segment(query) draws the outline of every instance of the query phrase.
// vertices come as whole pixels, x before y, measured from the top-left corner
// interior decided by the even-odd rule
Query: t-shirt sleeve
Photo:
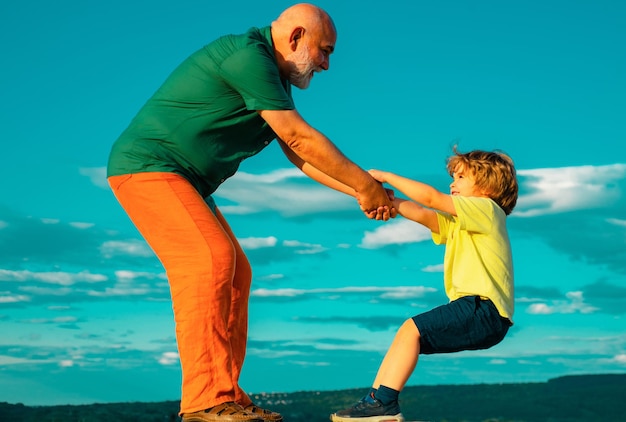
[[[434,243],[440,245],[447,243],[448,237],[448,233],[453,222],[453,217],[446,213],[441,212],[437,211],[436,213],[437,215],[439,227],[439,233],[432,232],[431,236]]]
[[[452,198],[454,203],[459,223],[461,229],[469,232],[482,233],[487,233],[491,231],[493,225],[494,211],[494,205],[497,206],[493,201],[487,198],[453,196]]]
[[[241,95],[248,110],[289,110],[295,108],[293,101],[282,84],[277,65],[273,56],[267,51],[267,47],[261,44],[252,44],[236,52],[221,63],[221,72],[223,79],[227,83]]]

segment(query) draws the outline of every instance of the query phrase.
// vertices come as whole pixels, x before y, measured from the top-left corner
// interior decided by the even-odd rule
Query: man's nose
[[[330,63],[330,59],[328,56],[324,56],[324,59],[320,65],[321,68],[326,71],[329,70]]]

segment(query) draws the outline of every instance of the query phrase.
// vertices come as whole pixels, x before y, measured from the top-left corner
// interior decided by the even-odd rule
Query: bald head
[[[314,5],[306,3],[300,3],[285,9],[271,25],[271,30],[277,62],[282,76],[289,79],[293,84],[301,88],[306,88],[314,72],[318,72],[329,69],[329,56],[334,50],[337,35],[335,25],[328,13]]]
[[[336,29],[330,16],[322,9],[314,5],[306,3],[301,3],[290,7],[283,11],[277,19],[272,24],[272,30],[276,29],[277,31],[286,30],[294,25],[298,26],[299,25],[311,30],[317,28],[331,29],[336,35]]]

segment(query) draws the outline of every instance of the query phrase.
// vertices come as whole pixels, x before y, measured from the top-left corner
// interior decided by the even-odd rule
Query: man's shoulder
[[[251,46],[260,44],[271,45],[271,34],[270,27],[256,28],[258,27],[252,27],[243,33],[224,35],[207,44],[204,48],[208,50],[220,50],[224,49],[229,50],[236,50]]]
[[[209,60],[219,67],[223,66],[226,62],[231,63],[236,67],[252,63],[256,66],[262,66],[262,63],[271,62],[275,62],[269,27],[265,28],[250,28],[247,32],[240,34],[233,34],[225,35],[217,39],[206,45],[197,53],[200,60]]]

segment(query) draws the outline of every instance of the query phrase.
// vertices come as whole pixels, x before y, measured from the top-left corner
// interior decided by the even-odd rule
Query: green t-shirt
[[[250,29],[246,34],[224,36],[205,46],[181,63],[142,108],[114,144],[109,159],[107,171],[108,176],[142,172],[174,172],[187,178],[204,197],[213,193],[221,183],[236,172],[241,161],[258,153],[277,136],[259,115],[256,110],[285,110],[294,109],[290,83],[280,77],[273,49],[270,27]]]
[[[506,225],[506,216],[503,210],[490,198],[452,196],[457,215],[456,217],[443,213],[438,213],[439,233],[432,236],[435,244],[446,244],[444,260],[444,286],[449,300],[455,300],[461,297],[475,295],[488,298],[494,303],[501,316],[512,319],[514,308],[514,285],[512,253]]]

